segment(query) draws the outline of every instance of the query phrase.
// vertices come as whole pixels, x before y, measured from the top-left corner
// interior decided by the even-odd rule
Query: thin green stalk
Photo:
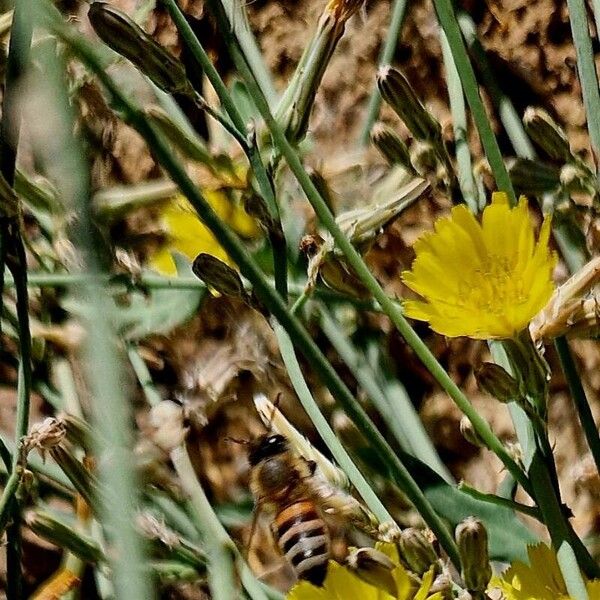
[[[132,344],[127,347],[127,353],[134,372],[139,382],[145,397],[151,406],[156,406],[162,402],[162,398],[159,392],[155,386],[145,362],[138,350],[137,347]]]
[[[235,548],[229,536],[217,518],[197,478],[185,446],[181,445],[170,452],[170,457],[184,489],[188,496],[195,516],[195,523],[202,537],[208,560],[208,575],[211,597],[217,600],[230,600],[237,596],[237,589],[233,556],[235,552]]]
[[[116,597],[134,600],[146,600],[153,597],[140,539],[135,524],[138,490],[135,479],[130,424],[133,421],[128,400],[124,395],[126,387],[119,348],[111,317],[111,303],[102,282],[106,275],[102,270],[94,235],[86,154],[78,138],[73,135],[75,119],[64,79],[66,67],[52,48],[40,47],[36,55],[36,63],[45,75],[38,83],[44,88],[35,90],[35,98],[43,98],[53,117],[38,143],[46,152],[39,151],[48,175],[53,179],[66,206],[79,215],[69,231],[87,279],[75,292],[85,311],[83,315],[87,331],[83,362],[93,402],[94,421],[98,432],[96,453],[99,457],[99,475],[104,493],[101,504],[102,521],[112,548],[110,555],[111,574]],[[44,9],[41,3],[36,3],[35,13]]]
[[[27,264],[18,215],[12,214],[15,209],[9,206],[0,208],[0,236],[2,240],[0,251],[0,314],[2,310],[1,294],[4,290],[5,263],[12,273],[16,286],[20,357],[18,377],[17,412],[15,428],[16,445],[13,452],[11,477],[0,499],[0,517],[12,516],[13,524],[7,529],[7,598],[22,598],[20,504],[14,496],[22,473],[20,440],[28,432],[31,383],[31,339],[29,326],[27,276]],[[32,34],[30,0],[17,0],[15,4],[7,62],[0,128],[0,173],[10,187],[14,184],[16,156],[20,133],[22,110],[22,80],[28,66]],[[0,531],[7,527],[4,521]]]
[[[480,204],[475,186],[473,175],[471,156],[467,138],[467,129],[468,125],[463,91],[458,72],[445,33],[441,30],[440,39],[446,74],[446,79],[450,104],[455,144],[455,151],[459,185],[465,202],[473,213],[477,214]]]
[[[247,69],[241,74],[276,143],[298,181],[324,227],[330,232],[337,246],[342,252],[357,275],[378,302],[408,344],[414,351],[442,387],[471,421],[475,429],[490,450],[494,452],[525,489],[529,489],[527,478],[501,442],[494,434],[486,421],[482,418],[456,384],[446,372],[426,345],[415,332],[404,317],[398,305],[388,297],[368,268],[360,255],[338,226],[332,213],[305,170],[297,154],[286,138],[281,128],[273,117]],[[243,61],[233,59],[237,67],[244,69]],[[218,10],[215,0],[210,0],[208,5]]]
[[[231,27],[236,36],[242,50],[255,77],[271,108],[276,106],[278,99],[278,95],[273,84],[272,77],[267,67],[264,62],[263,56],[257,43],[256,39],[251,30],[245,9],[246,3],[239,0],[225,0],[224,5],[229,17],[231,23]]]
[[[365,359],[342,332],[342,327],[325,307],[319,306],[318,310],[320,315],[321,328],[339,355],[349,368],[359,384],[363,388],[386,423],[401,448],[425,463],[450,484],[454,483],[452,477],[437,455],[429,439],[424,431],[419,418],[409,400],[404,406],[402,412],[394,410],[399,407],[387,395],[381,388],[372,369]]]
[[[381,502],[339,440],[322,413],[307,385],[296,356],[293,344],[288,334],[282,326],[274,321],[273,328],[277,338],[280,351],[283,360],[289,377],[296,394],[314,426],[340,467],[345,473],[369,509],[381,523],[388,522],[393,522],[393,518]]]
[[[390,22],[385,42],[380,55],[378,64],[379,68],[390,65],[394,55],[398,42],[408,3],[408,0],[394,0]],[[360,142],[364,147],[369,143],[371,128],[377,119],[381,105],[382,99],[377,86],[375,84],[368,104],[366,119],[361,134]]]
[[[586,110],[587,125],[594,157],[600,156],[600,93],[594,57],[587,16],[586,6],[584,0],[567,0],[572,33],[577,57],[577,64],[584,105]]]
[[[465,94],[479,133],[480,139],[494,176],[498,189],[507,193],[512,204],[516,201],[514,190],[499,147],[481,98],[479,94],[479,89],[473,68],[470,61],[454,10],[452,0],[433,0],[440,24],[445,32]]]
[[[169,146],[146,118],[145,114],[131,103],[103,70],[102,65],[87,41],[70,30],[64,23],[51,19],[49,24],[53,30],[64,39],[86,64],[91,67],[111,95],[113,102],[131,125],[138,131],[153,150],[154,154],[197,211],[201,219],[213,233],[246,278],[253,283],[255,292],[265,306],[282,325],[334,395],[342,404],[348,414],[367,438],[371,440],[374,449],[388,466],[391,475],[411,500],[454,563],[459,566],[459,558],[454,540],[446,526],[435,512],[419,487],[339,377],[301,323],[291,314],[280,296],[270,286],[263,273],[234,233],[221,221],[170,150]]]
[[[563,336],[555,340],[555,345],[563,371],[565,375],[575,407],[589,447],[597,469],[600,473],[600,436],[596,427],[593,415],[574,360],[567,341]]]
[[[459,489],[475,499],[499,506],[505,507],[515,511],[520,512],[537,520],[542,522],[542,517],[538,508],[536,507],[528,506],[510,499],[493,494],[485,493],[463,483],[458,486]]]

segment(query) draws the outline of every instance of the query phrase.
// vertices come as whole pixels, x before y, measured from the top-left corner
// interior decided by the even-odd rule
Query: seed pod
[[[492,575],[492,569],[489,561],[487,532],[482,522],[474,517],[469,517],[456,526],[455,537],[458,547],[462,569],[462,578],[467,589],[474,592],[485,592]]]
[[[383,589],[393,596],[397,596],[397,586],[392,571],[395,567],[394,563],[390,559],[387,555],[373,548],[358,548],[351,552],[346,559],[347,566],[362,580],[378,588]]]
[[[432,543],[425,533],[419,529],[411,527],[402,531],[399,538],[398,543],[401,555],[411,570],[419,576],[423,576],[432,566],[436,565],[437,572],[438,558],[435,549]]]
[[[104,2],[96,1],[91,4],[88,15],[91,24],[97,34],[110,48],[130,61],[143,73],[147,76],[161,89],[169,93],[193,93],[183,64],[161,46],[123,12]]]
[[[408,147],[393,129],[380,122],[374,125],[371,131],[371,141],[388,162],[391,165],[399,164],[407,168],[412,171],[414,170],[411,162]]]
[[[88,563],[97,563],[104,560],[104,556],[101,549],[95,541],[84,534],[75,530],[46,512],[33,510],[26,513],[25,520],[27,526],[39,536],[55,544],[60,548],[67,549],[84,561]]]
[[[377,85],[383,98],[404,122],[416,139],[424,141],[438,142],[441,138],[441,127],[439,123],[423,105],[414,92],[413,88],[401,72],[391,66],[383,66],[377,74]]]
[[[235,270],[219,259],[207,253],[201,253],[195,259],[193,263],[192,269],[195,275],[209,286],[226,296],[242,298],[246,298],[246,292],[239,274]]]
[[[564,162],[568,162],[574,159],[570,149],[568,139],[565,133],[546,111],[540,108],[534,107],[528,107],[525,112],[523,119],[524,126],[528,134],[531,138],[551,159]]]
[[[494,363],[484,362],[477,370],[475,375],[479,388],[491,395],[503,403],[507,403],[515,400],[520,396],[519,385],[516,379],[509,374],[503,367]]]

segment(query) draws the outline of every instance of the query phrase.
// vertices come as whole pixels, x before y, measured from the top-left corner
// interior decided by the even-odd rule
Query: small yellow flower
[[[166,275],[175,275],[177,271],[171,253],[175,251],[181,253],[192,261],[200,252],[210,254],[224,261],[229,262],[228,256],[211,232],[199,219],[195,211],[189,202],[184,196],[178,195],[163,206],[160,216],[168,237],[167,242],[150,257],[149,264],[152,268]],[[223,191],[217,190],[203,190],[203,194],[217,215],[235,231],[243,237],[249,238],[256,237],[259,231],[254,219],[247,214],[243,208],[233,203]]]
[[[558,258],[548,247],[551,221],[545,218],[536,244],[526,198],[521,197],[517,206],[511,209],[506,194],[498,192],[493,194],[491,204],[484,208],[481,225],[465,205],[454,206],[450,216],[436,221],[435,232],[426,233],[415,244],[416,257],[411,270],[403,273],[403,280],[408,287],[422,296],[424,300],[406,300],[404,306],[406,315],[419,320],[428,321],[433,330],[448,337],[466,336],[478,339],[509,338],[521,331],[546,303],[553,291],[552,272]]]
[[[430,595],[428,593],[433,581],[434,575],[433,569],[424,576],[421,584],[417,589],[407,571],[400,565],[397,550],[394,544],[384,543],[377,543],[376,548],[386,554],[397,566],[392,572],[396,585],[397,590],[395,595],[368,583],[359,578],[348,568],[333,561],[329,561],[327,575],[322,587],[317,587],[307,581],[301,581],[294,586],[287,596],[287,600],[444,600],[441,591]]]
[[[542,543],[537,545],[528,547],[529,566],[517,560],[513,565],[499,577],[493,578],[488,590],[501,590],[507,600],[570,600],[563,577],[560,570],[554,550]],[[600,580],[586,581],[586,588],[590,600],[600,600]]]

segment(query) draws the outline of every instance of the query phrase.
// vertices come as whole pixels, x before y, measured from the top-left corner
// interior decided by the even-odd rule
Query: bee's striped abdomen
[[[280,549],[294,568],[298,578],[307,580],[316,585],[321,586],[326,576],[328,559],[330,555],[329,533],[326,525],[319,515],[313,502],[305,500],[296,502],[283,509],[276,517],[275,522]]]

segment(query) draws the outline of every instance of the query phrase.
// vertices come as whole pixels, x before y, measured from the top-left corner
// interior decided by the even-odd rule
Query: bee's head
[[[289,449],[289,445],[287,439],[283,436],[279,434],[267,434],[261,436],[251,443],[248,458],[250,465],[254,467],[262,461],[268,458],[284,453]]]

